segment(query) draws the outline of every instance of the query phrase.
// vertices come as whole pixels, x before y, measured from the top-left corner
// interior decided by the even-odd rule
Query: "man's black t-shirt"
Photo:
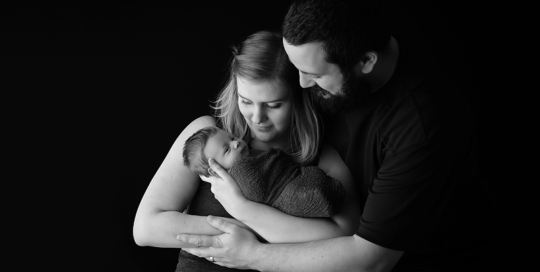
[[[489,239],[489,222],[494,211],[493,200],[482,174],[477,170],[474,122],[468,106],[461,93],[451,80],[435,65],[421,59],[405,41],[398,38],[400,53],[398,64],[391,79],[383,88],[372,94],[357,107],[345,114],[331,117],[327,125],[326,134],[330,143],[339,153],[353,174],[362,198],[363,212],[357,235],[380,246],[405,252],[395,270],[402,268],[427,268],[433,266],[447,267],[456,265],[468,258],[475,258]]]

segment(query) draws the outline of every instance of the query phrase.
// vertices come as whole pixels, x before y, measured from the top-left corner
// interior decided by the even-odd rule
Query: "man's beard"
[[[339,91],[338,94],[333,94],[328,91],[323,89],[317,85],[315,85],[309,88],[313,95],[313,98],[315,102],[320,108],[323,113],[330,114],[343,113],[348,111],[353,108],[358,106],[362,100],[364,100],[369,94],[369,84],[363,80],[359,80],[352,75],[352,73],[349,73],[345,78],[344,82]]]

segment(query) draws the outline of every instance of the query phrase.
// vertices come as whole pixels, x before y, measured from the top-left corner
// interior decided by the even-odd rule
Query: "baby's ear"
[[[207,170],[209,174],[215,177],[221,178],[210,166]]]

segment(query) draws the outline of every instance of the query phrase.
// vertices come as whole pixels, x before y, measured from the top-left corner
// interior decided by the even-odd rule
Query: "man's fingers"
[[[220,230],[225,233],[231,233],[237,225],[231,223],[218,217],[217,217],[210,215],[207,217],[207,221],[208,221],[210,225],[219,230]],[[218,241],[215,241],[219,243],[219,241],[217,238]]]
[[[220,243],[215,241],[218,240],[217,236],[196,235],[186,234],[178,234],[176,238],[177,240],[198,246],[199,247],[217,247],[221,244]]]
[[[231,267],[231,266],[227,261],[225,258],[214,257],[215,256],[217,256],[218,252],[217,252],[212,248],[183,248],[182,250],[198,257],[207,259],[207,260],[212,262],[215,264],[220,266]],[[209,258],[213,257],[213,261]]]
[[[214,249],[210,247],[206,248],[202,247],[203,248],[182,248],[182,250],[196,256],[203,258],[207,258],[211,256],[216,256],[217,253],[216,253]]]

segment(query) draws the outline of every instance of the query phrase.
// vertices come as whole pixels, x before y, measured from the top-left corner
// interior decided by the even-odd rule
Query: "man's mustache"
[[[314,92],[317,95],[323,98],[333,97],[333,94],[317,85],[313,85],[315,86],[310,87],[310,91]]]

